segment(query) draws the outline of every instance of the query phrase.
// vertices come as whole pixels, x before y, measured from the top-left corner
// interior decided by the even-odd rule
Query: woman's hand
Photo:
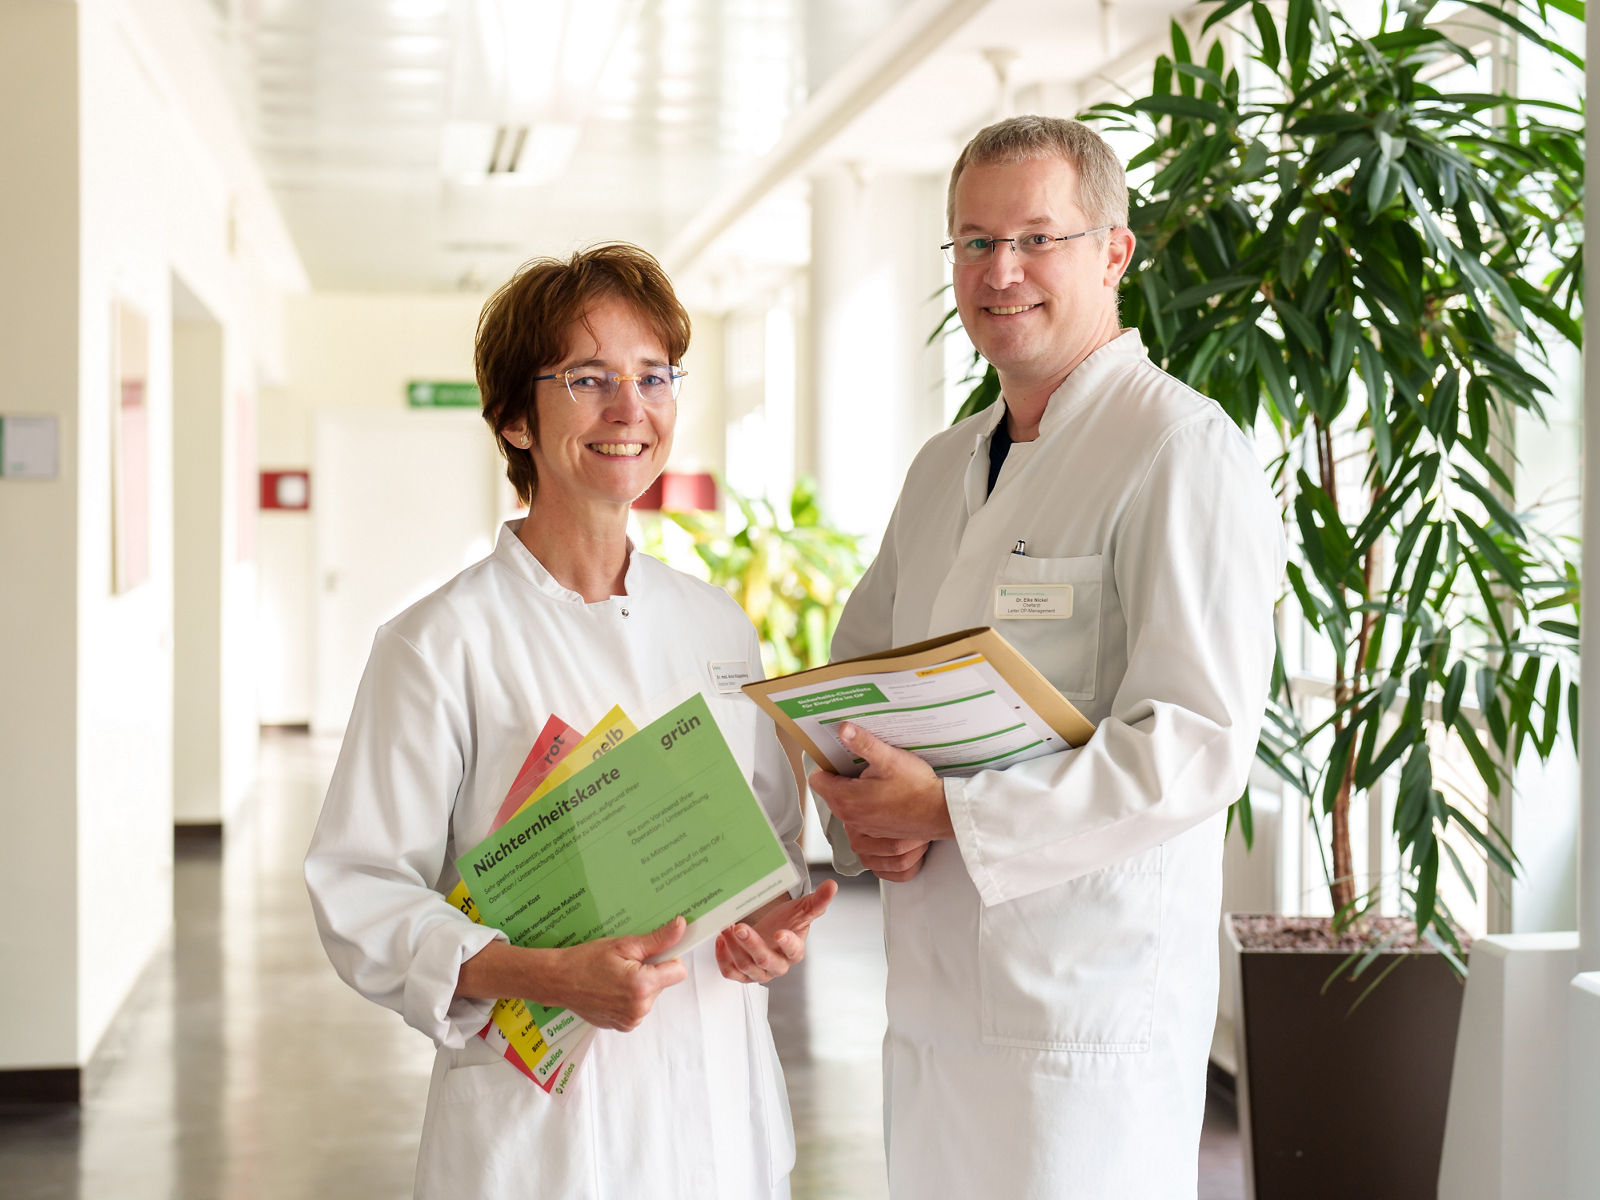
[[[782,975],[804,957],[806,940],[810,924],[825,912],[837,890],[837,882],[828,880],[813,892],[797,899],[782,899],[761,909],[747,922],[733,925],[718,935],[715,946],[717,961],[724,977],[739,983],[763,983]]]
[[[554,974],[558,1003],[598,1028],[631,1031],[644,1020],[661,991],[684,980],[688,969],[679,959],[652,964],[646,960],[672,947],[681,939],[687,925],[681,916],[649,933],[600,939],[555,951],[565,957]]]
[[[682,938],[687,924],[681,916],[649,933],[600,939],[566,948],[542,949],[514,947],[503,941],[493,941],[461,965],[456,990],[458,996],[484,998],[518,996],[543,1006],[568,1009],[598,1028],[629,1031],[637,1027],[652,1008],[660,992],[686,978],[686,966],[679,960],[651,964],[648,959],[671,948]]]

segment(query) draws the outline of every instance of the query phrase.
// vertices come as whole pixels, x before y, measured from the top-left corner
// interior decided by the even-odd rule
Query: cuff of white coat
[[[436,925],[423,939],[406,975],[402,1013],[407,1023],[431,1038],[436,1045],[459,1050],[487,1024],[496,1001],[492,999],[460,998],[454,995],[461,965],[491,942],[508,940],[503,932],[490,927],[453,920]]]
[[[968,795],[967,778],[948,777],[943,780],[946,802],[958,848],[967,871],[985,908],[1012,898],[1003,889],[984,859],[979,828],[975,816],[976,801]]]
[[[813,791],[812,796],[816,804],[820,822],[832,849],[832,862],[834,870],[841,875],[855,876],[864,872],[865,868],[850,844],[844,825],[834,817],[821,797]]]
[[[835,819],[823,798],[813,790],[807,789],[817,809],[819,821],[832,849],[832,864],[836,873],[847,876],[855,876],[865,872],[865,867],[849,844],[848,835],[841,822]],[[802,762],[806,778],[819,767],[815,760],[808,754],[802,753]]]

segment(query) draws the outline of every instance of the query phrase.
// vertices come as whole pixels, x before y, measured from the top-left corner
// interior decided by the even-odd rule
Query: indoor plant
[[[866,569],[860,537],[837,530],[827,524],[818,505],[815,484],[804,477],[796,483],[786,505],[780,508],[761,498],[746,497],[724,486],[741,519],[730,525],[719,512],[663,512],[663,524],[646,532],[646,549],[726,590],[739,602],[756,627],[762,645],[765,669],[769,675],[792,672],[827,663],[830,642],[850,587]],[[693,557],[686,557],[667,524],[686,535]]]

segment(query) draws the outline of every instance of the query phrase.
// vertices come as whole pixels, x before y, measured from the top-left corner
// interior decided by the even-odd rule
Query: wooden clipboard
[[[1070,746],[1082,746],[1092,735],[1095,727],[1047,679],[992,627],[978,627],[741,686],[742,690],[770,715],[779,728],[825,769],[833,772],[830,757],[814,744],[798,723],[771,700],[771,693],[842,678],[924,668],[975,655],[982,655],[1045,723]]]

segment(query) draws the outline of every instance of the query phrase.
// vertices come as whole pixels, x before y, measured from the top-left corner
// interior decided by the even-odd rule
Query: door
[[[343,730],[377,627],[491,551],[499,516],[501,468],[488,431],[475,410],[411,411],[323,410],[315,414],[313,471],[315,642],[311,726],[318,734],[337,734]]]

